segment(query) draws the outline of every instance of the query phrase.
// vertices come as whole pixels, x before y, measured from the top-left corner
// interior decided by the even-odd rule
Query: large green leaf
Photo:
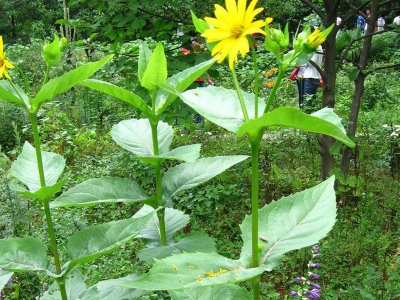
[[[74,268],[68,274],[65,280],[65,286],[68,299],[72,299],[79,300],[85,294],[87,290],[85,282],[88,279],[80,271]],[[55,280],[53,283],[40,299],[43,300],[62,300],[59,287]]]
[[[144,42],[139,45],[139,50],[138,69],[138,74],[139,80],[142,84],[142,79],[145,72],[147,68],[147,66],[150,60],[152,53],[151,51],[145,43]]]
[[[192,145],[187,145],[176,148],[169,151],[159,156],[165,159],[176,160],[180,160],[188,162],[194,162],[198,160],[200,153],[201,144],[190,144]]]
[[[11,167],[12,174],[29,188],[30,192],[37,192],[41,187],[35,148],[27,142],[25,142],[22,152],[18,157],[16,161],[14,161]],[[56,184],[65,167],[65,159],[61,155],[50,152],[41,151],[44,171],[44,174],[46,186],[51,186]]]
[[[164,48],[162,42],[159,42],[153,52],[148,63],[145,71],[141,79],[141,83],[147,90],[152,91],[156,89],[158,84],[166,82],[167,76],[167,66],[166,57],[164,52]]]
[[[239,127],[244,121],[244,117],[238,98],[236,91],[219,87],[209,86],[205,88],[198,88],[193,90],[189,90],[181,94],[181,97],[183,101],[194,109],[205,118],[218,125],[232,132],[236,133]],[[251,120],[255,115],[254,95],[243,91],[243,95],[248,114]],[[264,112],[265,104],[263,99],[259,99],[259,107],[258,112]]]
[[[262,130],[268,127],[278,127],[276,126],[288,127],[331,136],[350,147],[354,147],[354,142],[347,137],[345,129],[341,124],[340,119],[333,111],[331,108],[324,108],[310,115],[303,112],[298,109],[289,107],[279,107],[271,112],[263,115],[257,119],[248,121],[239,128],[238,135],[240,137],[249,132]]]
[[[310,246],[316,243],[325,236],[332,228],[336,220],[336,204],[334,186],[335,180],[333,176],[325,181],[314,187],[292,195],[283,198],[259,209],[259,236],[264,245],[264,249],[261,254],[261,262],[265,264],[270,270],[276,267],[284,254],[292,250]],[[244,221],[240,226],[242,233],[243,246],[241,256],[243,262],[248,261],[251,256],[252,222],[251,216],[246,216]]]
[[[181,253],[208,252],[216,252],[214,241],[211,237],[204,233],[192,233],[187,235],[183,238],[177,242],[170,243],[166,246],[161,246],[146,248],[141,249],[137,254],[137,256],[140,260],[144,261],[149,264],[153,263],[155,259],[162,259],[167,257],[173,254]]]
[[[9,101],[17,104],[21,106],[26,108],[30,108],[29,98],[19,86],[15,84],[13,85],[16,87],[17,91],[14,88],[10,83],[9,81],[5,80],[0,80],[0,99]]]
[[[207,181],[208,180],[221,173],[232,166],[248,158],[248,156],[238,155],[236,156],[226,156],[203,158],[196,162],[191,162],[180,164],[168,170],[164,175],[162,180],[163,192],[163,199],[170,207],[172,198],[178,192],[189,189]]]
[[[39,108],[40,104],[47,100],[51,100],[54,96],[60,94],[64,92],[88,78],[109,61],[114,55],[110,55],[99,61],[88,63],[64,74],[61,76],[50,80],[45,84],[41,88],[37,94],[36,97],[31,100],[32,105],[35,109]]]
[[[143,201],[149,199],[144,190],[135,182],[128,179],[112,177],[103,177],[101,178],[91,179],[83,182],[73,187],[50,203],[51,208],[52,207],[89,206],[95,205],[101,203],[130,202],[134,202]]]
[[[165,208],[165,217],[164,217],[166,233],[167,243],[169,244],[173,242],[173,237],[177,231],[185,226],[189,221],[189,216],[178,210],[170,208]],[[137,236],[138,238],[142,238],[146,240],[146,246],[151,247],[160,246],[160,241],[159,224],[157,216],[153,214],[153,216],[142,230]],[[133,217],[141,217],[155,211],[153,208],[145,204]]]
[[[156,110],[159,115],[178,97],[178,95],[182,92],[188,88],[195,80],[201,76],[214,64],[214,60],[208,60],[197,65],[184,70],[172,76],[167,79],[168,86],[170,86],[174,89],[171,91],[159,89],[156,96]]]
[[[104,254],[113,252],[120,247],[120,246],[129,242],[144,228],[156,211],[150,213],[141,217],[135,217],[130,219],[115,221],[95,226],[76,232],[68,239],[67,252],[71,260],[65,264],[70,269],[80,263],[86,263],[94,260]]]
[[[143,112],[146,117],[151,116],[153,113],[151,109],[142,98],[135,94],[123,88],[117,86],[110,83],[98,80],[92,79],[88,79],[80,83],[83,85],[90,88],[104,93],[121,100],[126,103],[137,108]]]
[[[47,200],[52,198],[51,197],[53,196],[60,191],[66,182],[69,176],[69,174],[65,177],[61,180],[55,183],[54,185],[42,187],[37,190],[38,191],[32,192],[28,191],[22,187],[18,185],[11,185],[11,188],[17,192],[25,197],[33,199]]]
[[[140,297],[148,292],[141,290],[136,290],[119,286],[117,285],[122,283],[131,281],[136,279],[138,275],[131,275],[121,278],[101,281],[96,284],[88,289],[86,293],[79,300],[94,300],[109,299],[122,300],[135,299]],[[74,297],[70,299],[75,299]]]
[[[172,300],[192,299],[199,300],[249,300],[253,299],[252,294],[244,288],[237,285],[231,284],[225,284],[227,285],[211,286],[201,287],[182,290],[172,290],[168,291],[169,295],[170,295]]]
[[[162,260],[157,261],[151,270],[145,275],[137,280],[128,283],[120,284],[123,286],[147,290],[162,290],[185,289],[203,286],[232,284],[247,280],[262,273],[265,269],[265,265],[257,268],[251,268],[247,269],[240,261],[230,259],[215,253],[184,253],[182,254],[173,255]]]
[[[13,274],[13,272],[9,272],[4,270],[0,270],[0,292],[7,284],[11,278]]]
[[[23,238],[14,238],[0,239],[0,268],[10,271],[20,272],[41,271],[50,271],[54,269],[50,264],[47,257],[47,249],[45,245],[41,240],[31,237],[25,237]]]
[[[149,157],[154,156],[154,151],[151,128],[149,121],[146,119],[128,119],[120,122],[112,127],[111,136],[116,143],[125,149],[140,157]],[[159,122],[157,127],[159,154],[168,152],[171,144],[174,132],[171,126],[163,122]]]

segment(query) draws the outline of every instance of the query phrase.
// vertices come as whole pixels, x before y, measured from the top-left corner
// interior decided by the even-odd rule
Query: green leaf
[[[18,92],[18,94],[8,80],[0,80],[0,99],[9,101],[17,104],[25,108],[30,108],[29,98],[24,92],[18,85],[14,84]],[[22,99],[20,97],[21,95]]]
[[[102,92],[118,99],[128,104],[137,108],[143,112],[146,117],[151,116],[153,113],[151,109],[142,98],[135,94],[123,88],[114,85],[110,83],[98,80],[92,79],[88,79],[80,83],[81,84],[94,90]]]
[[[22,238],[14,238],[0,239],[0,268],[10,271],[19,272],[44,271],[49,271],[49,268],[53,269],[48,260],[47,255],[47,249],[45,244],[38,239],[31,237],[26,237]]]
[[[110,55],[99,61],[88,63],[84,65],[66,73],[59,77],[50,80],[45,84],[41,88],[37,94],[36,97],[31,100],[32,106],[37,110],[41,104],[47,100],[51,100],[57,95],[62,93],[91,76],[111,59],[114,55]]]
[[[235,284],[252,278],[260,274],[265,270],[265,266],[261,266],[257,268],[251,268],[247,269],[240,261],[230,259],[215,253],[184,253],[171,256],[156,262],[153,268],[145,275],[137,280],[122,284],[122,286],[147,290],[162,290],[185,289],[203,286],[218,285]]]
[[[16,161],[14,161],[11,167],[12,174],[29,188],[30,192],[37,192],[41,187],[35,148],[27,142],[25,142],[22,152],[18,157]],[[41,151],[43,164],[45,181],[46,185],[50,187],[56,184],[65,167],[65,159],[61,155],[50,152]]]
[[[287,107],[280,107],[266,114],[255,120],[251,120],[242,125],[239,129],[238,133],[238,137],[241,137],[245,134],[251,131],[257,131],[262,130],[268,127],[274,127],[278,126],[294,128],[316,133],[324,134],[335,138],[350,147],[354,147],[356,145],[347,136],[344,128],[341,124],[341,119],[335,114],[331,108],[324,108],[310,115],[307,114],[295,108]]]
[[[92,206],[101,203],[132,202],[144,201],[149,199],[144,190],[135,182],[128,179],[112,177],[103,177],[101,178],[91,179],[83,182],[73,187],[50,203],[51,208],[61,207],[80,206],[78,207],[87,206]]]
[[[13,189],[17,192],[25,197],[33,199],[47,200],[51,198],[53,196],[60,191],[66,182],[69,176],[69,173],[68,175],[58,182],[51,186],[47,186],[39,188],[38,190],[33,193],[17,185],[11,185],[12,189]]]
[[[357,78],[359,74],[360,70],[358,69],[354,69],[350,71],[348,75],[349,80],[351,81],[355,81]]]
[[[136,290],[122,287],[118,286],[119,284],[131,281],[137,279],[137,275],[132,274],[128,276],[120,278],[101,281],[96,284],[88,289],[86,293],[79,300],[88,300],[111,299],[116,299],[120,300],[125,299],[135,299],[140,297],[146,293],[148,293],[142,290]],[[74,297],[69,299],[75,299]]]
[[[210,28],[210,25],[205,21],[197,18],[197,17],[193,11],[191,9],[190,11],[191,15],[193,24],[194,24],[196,31],[200,33],[203,33],[205,30]]]
[[[154,263],[154,259],[163,259],[174,254],[187,252],[185,253],[205,252],[203,253],[212,252],[216,252],[214,241],[211,237],[204,233],[192,233],[187,235],[183,238],[177,242],[171,243],[166,246],[162,246],[146,248],[141,249],[137,254],[137,256],[140,260],[144,261],[149,264]]]
[[[200,153],[201,144],[192,144],[190,145],[182,146],[174,149],[160,156],[167,159],[171,159],[180,160],[188,162],[194,162],[198,160]]]
[[[113,252],[120,247],[120,246],[129,242],[144,228],[155,212],[153,212],[141,217],[137,217],[124,220],[115,221],[95,226],[76,232],[68,239],[67,252],[71,260],[65,264],[70,269],[80,263],[86,263],[94,260],[104,254]]]
[[[219,87],[208,86],[204,88],[198,88],[193,90],[189,90],[181,94],[181,97],[183,101],[197,111],[197,112],[210,121],[232,132],[236,133],[239,127],[244,121],[244,117],[238,98],[236,91]],[[253,119],[255,115],[254,96],[255,95],[242,91],[249,117]],[[265,104],[263,99],[259,99],[259,112],[264,112]]]
[[[228,300],[249,300],[253,299],[252,294],[244,288],[237,285],[231,284],[227,284],[220,286],[210,286],[194,288],[182,290],[172,290],[168,291],[169,295],[170,295],[172,300],[190,299],[203,300],[219,299]]]
[[[138,75],[140,83],[143,85],[142,82],[143,75],[144,75],[151,57],[152,53],[147,44],[143,42],[139,46],[139,50],[138,69]]]
[[[78,270],[74,267],[68,274],[65,281],[65,285],[68,299],[82,299],[81,297],[85,294],[87,289],[86,286],[85,281],[87,278]],[[53,283],[40,299],[41,300],[62,300],[59,286],[55,280]]]
[[[132,119],[128,120],[124,120],[113,126],[111,132],[112,139],[123,148],[140,157],[149,157],[154,156],[154,150],[152,138],[152,133],[150,124],[147,119]],[[171,144],[174,132],[171,126],[163,122],[159,122],[157,127],[159,152],[161,154],[168,152]]]
[[[178,210],[170,208],[165,208],[165,218],[164,216],[166,233],[167,244],[171,244],[173,242],[173,238],[176,232],[186,226],[189,221],[189,216]],[[154,214],[153,216],[142,230],[137,236],[137,238],[142,238],[146,240],[146,246],[151,247],[160,246],[160,238],[158,217]],[[141,217],[150,213],[154,213],[155,209],[145,204],[133,217]]]
[[[142,78],[141,77],[141,82],[142,86],[146,88],[147,90],[152,91],[157,88],[157,84],[166,82],[167,76],[167,66],[166,57],[164,52],[164,48],[162,42],[159,42],[153,52],[148,63],[145,71]]]
[[[321,239],[331,230],[336,220],[336,201],[334,187],[335,179],[333,175],[332,177],[312,188],[306,190],[283,198],[259,209],[259,233],[260,239],[264,244],[264,249],[261,254],[261,263],[265,264],[270,271],[277,266],[283,256],[287,252],[316,244]],[[244,221],[240,226],[242,233],[243,246],[240,260],[247,261],[251,258],[252,226],[251,216],[246,216]]]
[[[172,168],[165,172],[162,180],[163,194],[163,199],[170,207],[172,198],[178,192],[189,189],[207,181],[208,180],[221,173],[232,166],[248,158],[248,156],[238,155],[236,156],[225,156],[205,158],[200,159],[198,162],[192,162],[180,164]]]
[[[172,76],[167,79],[167,85],[160,85],[160,88],[157,93],[156,98],[156,110],[159,115],[180,95],[180,93],[187,89],[196,79],[200,77],[214,64],[214,60],[208,60],[185,70]],[[166,90],[161,89],[166,87]]]
[[[0,292],[9,281],[13,274],[13,272],[9,272],[4,270],[0,270]]]

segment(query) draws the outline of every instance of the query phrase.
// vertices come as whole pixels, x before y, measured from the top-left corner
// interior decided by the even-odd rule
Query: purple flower
[[[314,253],[316,253],[320,251],[318,243],[317,245],[312,246],[311,251]]]
[[[302,277],[296,277],[295,280],[296,283],[300,283],[306,280],[306,278]]]
[[[320,290],[321,288],[318,284],[311,282],[313,281],[308,280],[307,283],[308,285],[316,289]]]
[[[309,272],[309,277],[316,280],[320,279],[320,276],[319,275],[315,273]]]
[[[308,290],[303,294],[308,295],[308,299],[315,300],[315,299],[319,299],[320,297],[319,292],[321,291],[317,289],[311,289],[313,290]]]
[[[295,297],[296,296],[300,296],[300,294],[299,293],[295,291],[291,291],[290,294],[290,296]]]
[[[319,263],[314,263],[310,261],[308,265],[309,268],[320,268],[322,265]]]

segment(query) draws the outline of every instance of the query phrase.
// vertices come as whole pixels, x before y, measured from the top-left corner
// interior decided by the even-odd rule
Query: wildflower
[[[264,74],[266,75],[264,76],[269,77],[276,73],[278,70],[277,68],[272,67],[272,68]]]
[[[311,282],[313,281],[308,280],[307,283],[307,284],[315,289],[316,289],[320,290],[321,288],[318,284]]]
[[[262,8],[253,9],[259,0],[252,0],[246,10],[246,0],[239,0],[237,4],[235,0],[225,0],[226,9],[215,3],[215,14],[216,18],[204,17],[205,21],[212,27],[207,29],[203,32],[202,36],[205,37],[208,43],[219,42],[212,50],[212,56],[220,63],[227,57],[229,57],[229,66],[232,71],[234,66],[233,63],[238,61],[238,53],[240,52],[243,58],[249,51],[249,42],[246,36],[255,33],[266,34],[261,28],[265,26],[265,21],[261,20],[253,21],[254,17],[264,9]]]
[[[45,43],[45,44],[42,51],[44,59],[46,60],[47,64],[50,64],[58,62],[61,60],[61,53],[65,48],[67,44],[67,39],[64,37],[60,40],[58,36],[56,34],[52,43]]]
[[[308,295],[308,299],[315,300],[315,299],[319,299],[320,297],[319,292],[321,291],[318,289],[313,289],[311,290],[305,291],[304,294],[307,295]]]
[[[315,273],[309,272],[308,274],[310,278],[317,280],[321,278],[320,277],[319,275]]]
[[[3,52],[3,39],[1,35],[0,36],[0,78],[4,77],[3,76],[3,75],[8,79],[10,79],[10,77],[7,71],[7,68],[11,69],[15,67],[7,60],[6,59],[6,52]]]
[[[395,131],[393,131],[390,136],[398,137],[400,135]]]
[[[386,124],[382,125],[383,128],[387,128],[388,126],[388,124]]]
[[[307,36],[307,39],[302,42],[302,50],[306,53],[310,53],[315,52],[320,45],[324,42],[329,34],[333,28],[334,24],[333,23],[330,27],[325,30],[321,32],[318,28],[314,30],[311,34]]]
[[[289,295],[293,297],[299,296],[303,298],[300,299],[306,299],[315,300],[320,298],[321,286],[318,284],[310,280],[308,280],[304,277],[295,277],[295,281],[298,285],[303,287],[297,291],[291,291]],[[314,245],[311,249],[312,254],[313,258],[320,257],[320,250],[318,245]],[[308,277],[313,280],[321,279],[319,275],[309,271],[308,273]],[[309,268],[320,268],[322,264],[310,261],[308,265]]]
[[[309,262],[308,267],[311,268],[319,268],[322,266],[320,265],[322,264],[318,263]]]
[[[275,82],[267,82],[266,85],[268,88],[273,88],[275,86]]]

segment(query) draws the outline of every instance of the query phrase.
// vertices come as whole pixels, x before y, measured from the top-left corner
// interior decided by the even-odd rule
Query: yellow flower
[[[272,67],[272,68],[264,74],[266,75],[264,76],[269,77],[275,74],[278,70],[276,68]]]
[[[230,70],[234,67],[233,63],[238,61],[238,53],[240,52],[243,57],[250,51],[248,40],[246,36],[255,33],[266,34],[261,28],[265,26],[265,20],[260,20],[253,22],[254,17],[264,9],[262,8],[253,9],[259,0],[252,0],[246,10],[246,0],[238,0],[237,5],[235,0],[225,0],[226,9],[215,3],[215,14],[216,18],[205,17],[205,21],[209,24],[211,28],[207,29],[203,32],[202,36],[206,38],[208,43],[219,42],[212,50],[212,55],[220,64],[228,55]]]
[[[274,82],[267,82],[266,85],[268,88],[273,88],[274,87],[276,83]]]
[[[325,30],[321,32],[318,28],[313,31],[302,44],[302,50],[306,53],[310,53],[316,51],[319,45],[321,45],[326,39],[329,34],[333,28],[334,24],[333,23],[330,27]]]
[[[0,78],[2,78],[4,73],[4,76],[8,79],[10,79],[10,77],[7,71],[7,68],[11,69],[15,67],[7,60],[6,59],[6,52],[3,52],[3,40],[1,34],[0,36]]]

